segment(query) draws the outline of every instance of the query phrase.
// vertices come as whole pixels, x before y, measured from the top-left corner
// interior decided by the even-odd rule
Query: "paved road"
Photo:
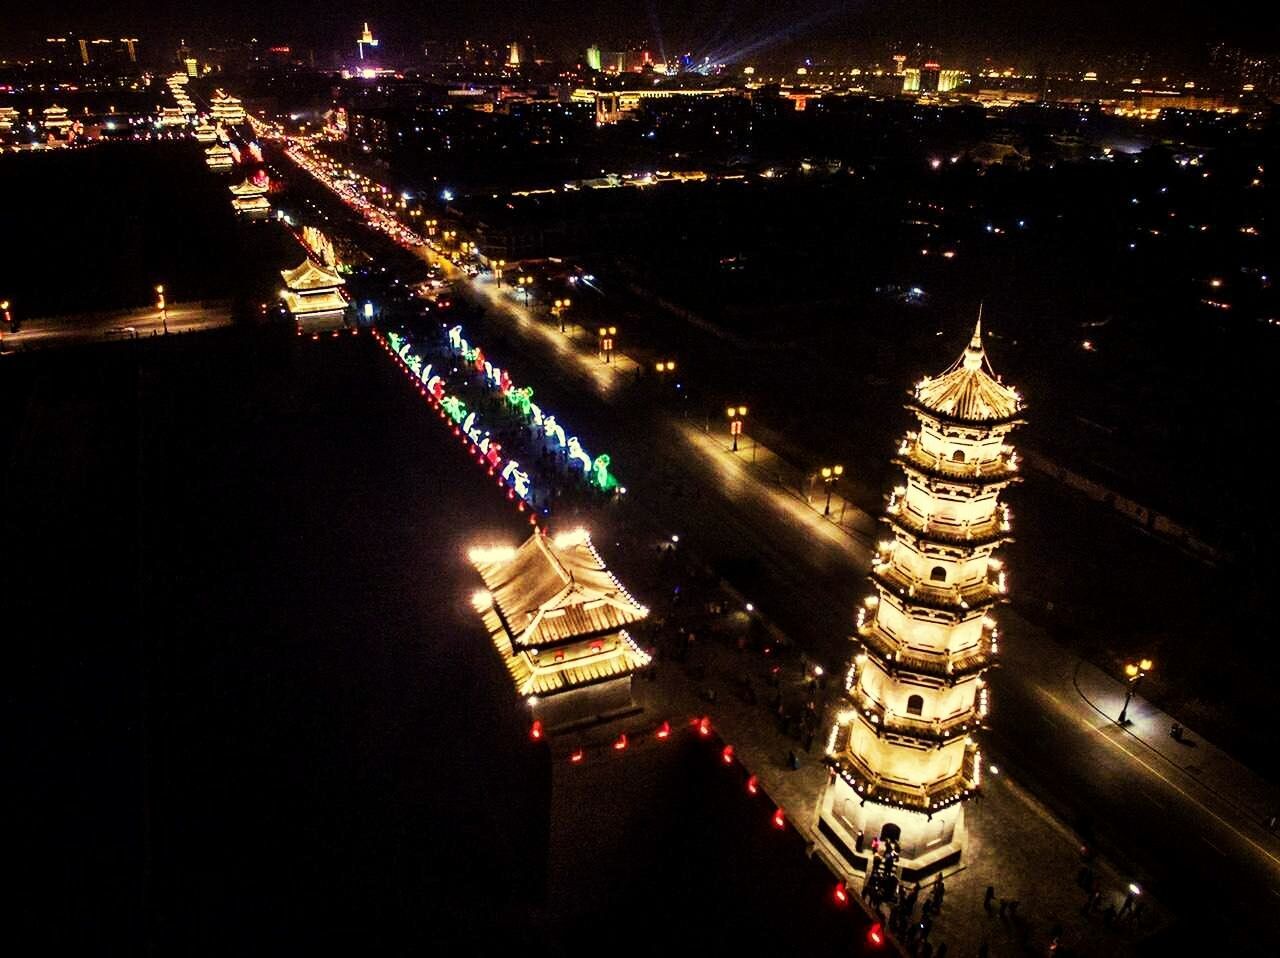
[[[1008,608],[1000,615],[1004,627],[1003,668],[993,672],[994,709],[987,744],[992,760],[1007,767],[1075,827],[1087,829],[1094,842],[1185,918],[1182,939],[1197,933],[1236,953],[1276,953],[1280,940],[1280,842],[1181,769],[1154,760],[1080,695],[1072,681],[1076,660]],[[611,452],[633,508],[644,512],[652,528],[678,534],[814,657],[837,667],[848,654],[853,607],[869,589],[864,581],[870,555],[866,542],[836,529],[784,492],[763,483],[742,458],[728,453],[690,421],[664,414],[639,385],[626,383],[592,356],[573,351],[559,332],[485,284],[473,284],[470,294],[492,308],[472,337],[487,345],[501,332],[514,355],[494,354],[524,372],[580,432]]]
[[[3,350],[21,350],[108,340],[127,340],[165,334],[166,327],[169,334],[185,333],[229,326],[232,322],[230,310],[226,304],[175,304],[167,309],[167,318],[162,319],[159,311],[153,308],[78,315],[35,318],[23,321],[19,332],[4,335],[2,346]]]

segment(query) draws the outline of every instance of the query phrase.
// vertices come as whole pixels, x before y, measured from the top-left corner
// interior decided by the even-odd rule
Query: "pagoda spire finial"
[[[982,367],[984,356],[984,350],[982,340],[982,302],[979,306],[978,316],[972,338],[965,352],[963,360],[964,367],[971,370],[977,370]]]

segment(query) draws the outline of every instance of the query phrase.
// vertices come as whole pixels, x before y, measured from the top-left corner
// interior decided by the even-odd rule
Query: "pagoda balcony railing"
[[[1019,479],[1017,456],[1012,451],[1006,452],[994,460],[959,462],[925,451],[919,443],[907,441],[900,446],[895,462],[905,467],[910,467],[937,478],[971,484],[988,484],[1007,483]]]
[[[891,673],[902,671],[944,679],[954,680],[982,672],[992,664],[996,654],[996,645],[989,632],[984,631],[978,643],[965,649],[949,652],[932,652],[909,648],[898,640],[884,633],[871,622],[867,622],[858,631],[866,650]]]
[[[955,524],[929,523],[920,515],[911,510],[903,502],[899,502],[884,516],[887,522],[914,536],[940,543],[977,546],[1004,542],[1010,538],[1009,525],[998,510],[993,516],[978,523]]]
[[[939,584],[918,580],[908,576],[902,569],[891,562],[874,563],[870,576],[873,581],[907,603],[942,610],[971,610],[983,608],[1001,600],[1004,594],[999,587],[998,582],[983,578],[974,581],[952,584]]]
[[[935,813],[968,797],[976,787],[976,779],[973,775],[975,749],[967,749],[959,771],[942,779],[926,784],[916,784],[880,775],[873,770],[855,754],[846,751],[830,760],[837,773],[866,801],[914,810],[929,814]]]
[[[902,735],[937,743],[947,743],[963,736],[981,727],[975,709],[942,720],[926,719],[890,710],[856,686],[850,694],[856,707],[881,738],[886,734]]]

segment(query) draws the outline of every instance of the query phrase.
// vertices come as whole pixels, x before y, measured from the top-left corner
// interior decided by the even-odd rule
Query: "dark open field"
[[[381,952],[444,948],[484,954],[504,944],[575,955],[644,921],[650,941],[743,947],[771,939],[840,954],[864,929],[829,903],[830,882],[794,837],[768,828],[769,807],[751,802],[705,747],[636,756],[597,767],[551,806],[546,755],[527,741],[527,718],[467,601],[478,584],[463,553],[473,541],[514,540],[526,529],[368,337],[301,339],[280,331],[244,329],[11,357],[3,376],[5,490],[6,618],[12,654],[4,689],[16,720],[8,745],[15,805],[10,861],[22,880],[14,906],[49,949],[200,954],[278,953],[318,947]],[[562,840],[548,859],[553,814]]]

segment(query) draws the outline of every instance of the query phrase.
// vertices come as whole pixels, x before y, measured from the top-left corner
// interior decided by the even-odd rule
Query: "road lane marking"
[[[1262,845],[1245,834],[1229,821],[1211,808],[1200,799],[1167,777],[1138,755],[1128,749],[1118,740],[1105,733],[1112,725],[1095,726],[1089,720],[1067,711],[1065,704],[1057,699],[1048,688],[1038,687],[1035,692],[1053,707],[1062,712],[1089,731],[1097,734],[1103,741],[1108,743],[1172,788],[1221,824],[1227,829],[1275,864],[1280,866],[1280,858]]]

